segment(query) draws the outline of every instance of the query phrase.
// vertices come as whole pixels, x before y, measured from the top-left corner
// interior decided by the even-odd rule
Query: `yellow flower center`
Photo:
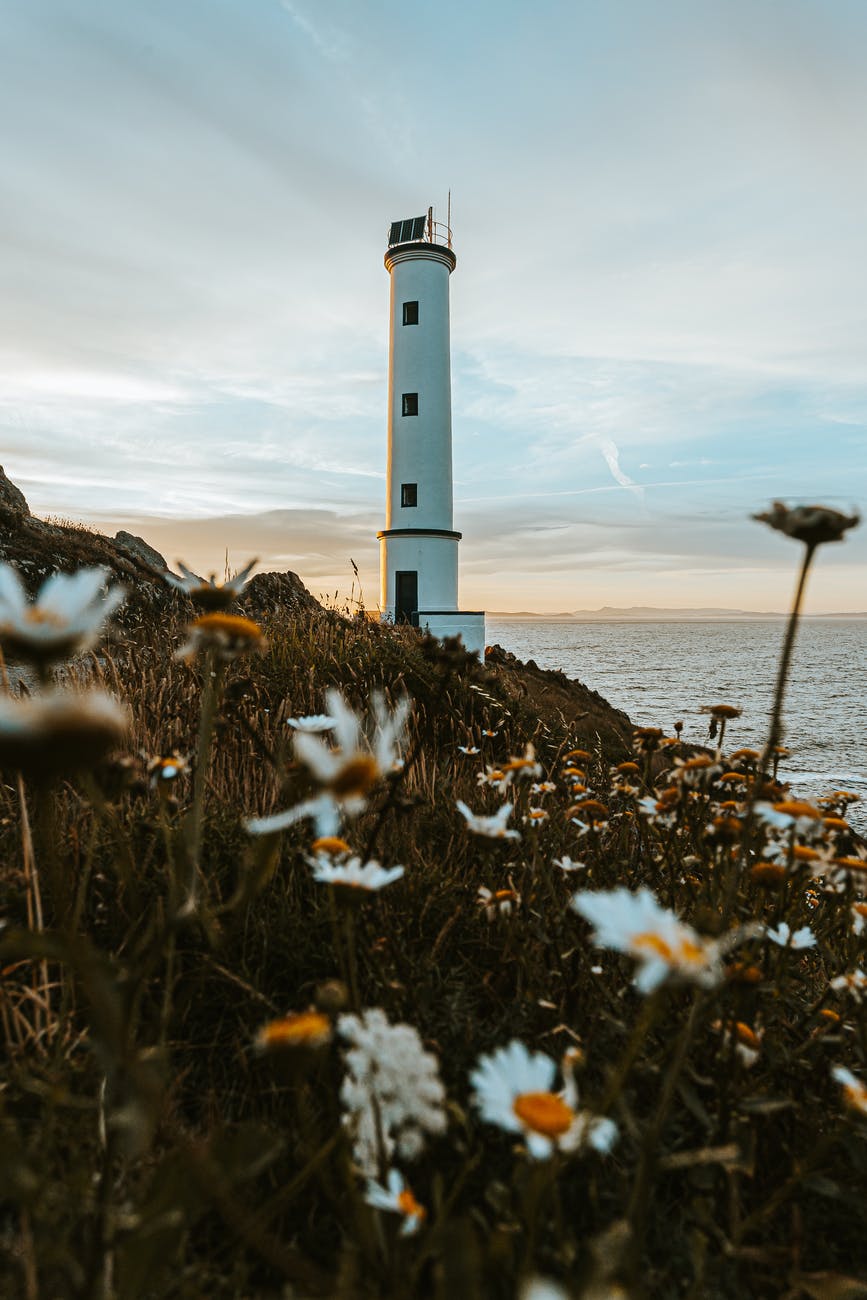
[[[862,1085],[847,1085],[843,1088],[845,1101],[852,1107],[861,1111],[867,1112],[867,1089]]]
[[[798,800],[787,800],[772,804],[775,811],[798,818],[805,817],[816,820],[820,819],[822,815],[816,807],[806,801]]]
[[[337,856],[343,854],[347,854],[351,852],[349,844],[341,838],[336,836],[323,836],[314,840],[311,847],[313,852],[317,854],[324,854],[330,856]]]
[[[46,625],[58,628],[65,626],[65,621],[52,612],[47,610],[41,609],[35,606],[30,606],[27,610],[25,616],[25,621],[32,624],[41,625]]]
[[[706,957],[703,948],[686,937],[680,937],[674,947],[656,933],[648,932],[634,936],[631,946],[640,953],[647,953],[660,957],[670,965],[682,963],[697,965],[704,964]]]
[[[229,637],[242,641],[257,642],[262,636],[262,630],[257,623],[241,616],[218,612],[213,612],[201,616],[195,619],[192,626],[202,632]]]
[[[745,1046],[757,1051],[761,1050],[761,1042],[759,1038],[752,1028],[744,1022],[738,1021],[734,1024],[735,1035],[738,1041]]]
[[[560,1097],[550,1092],[532,1092],[520,1094],[516,1097],[513,1104],[513,1111],[523,1125],[537,1133],[552,1139],[559,1138],[568,1131],[574,1119],[574,1113],[570,1106]]]
[[[347,760],[342,766],[331,783],[330,788],[337,797],[364,796],[373,788],[380,774],[378,765],[373,755],[357,754]]]
[[[318,1046],[328,1040],[331,1033],[331,1023],[328,1017],[318,1012],[305,1012],[284,1017],[266,1024],[259,1032],[258,1043],[264,1049],[287,1047]]]
[[[397,1205],[401,1213],[407,1217],[413,1217],[424,1218],[426,1215],[426,1210],[415,1198],[412,1192],[407,1188],[398,1194],[397,1199]]]

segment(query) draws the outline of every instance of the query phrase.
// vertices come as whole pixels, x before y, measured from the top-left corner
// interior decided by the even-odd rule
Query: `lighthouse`
[[[453,508],[449,304],[450,276],[456,265],[450,228],[435,221],[432,208],[427,215],[391,223],[384,261],[390,278],[386,527],[380,532],[381,617],[390,621],[412,623],[440,638],[459,635],[465,647],[484,656],[485,616],[481,611],[461,611],[458,607],[458,548],[462,533],[453,530]]]

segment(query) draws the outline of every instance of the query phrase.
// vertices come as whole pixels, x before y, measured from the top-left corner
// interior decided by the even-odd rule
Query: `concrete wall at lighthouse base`
[[[460,636],[464,646],[470,653],[477,653],[483,663],[486,643],[485,613],[480,611],[440,610],[419,610],[413,612],[412,621],[413,625],[430,632],[434,636],[441,640],[447,637]],[[382,611],[380,616],[383,622],[395,622],[395,612],[393,607],[388,607]]]
[[[441,640],[447,637],[460,636],[466,650],[477,653],[484,663],[486,629],[484,612],[472,611],[430,611],[418,610],[418,625]]]

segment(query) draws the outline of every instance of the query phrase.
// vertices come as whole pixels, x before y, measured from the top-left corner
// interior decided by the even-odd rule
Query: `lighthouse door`
[[[396,585],[395,622],[416,622],[418,607],[418,571],[397,571],[395,575]]]

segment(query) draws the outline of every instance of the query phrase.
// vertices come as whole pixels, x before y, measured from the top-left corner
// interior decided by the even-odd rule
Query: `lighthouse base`
[[[485,613],[481,611],[435,610],[414,610],[405,620],[443,641],[447,637],[460,637],[466,650],[472,653],[477,653],[483,663],[486,643]],[[393,610],[385,610],[382,617],[389,621],[395,621]]]

